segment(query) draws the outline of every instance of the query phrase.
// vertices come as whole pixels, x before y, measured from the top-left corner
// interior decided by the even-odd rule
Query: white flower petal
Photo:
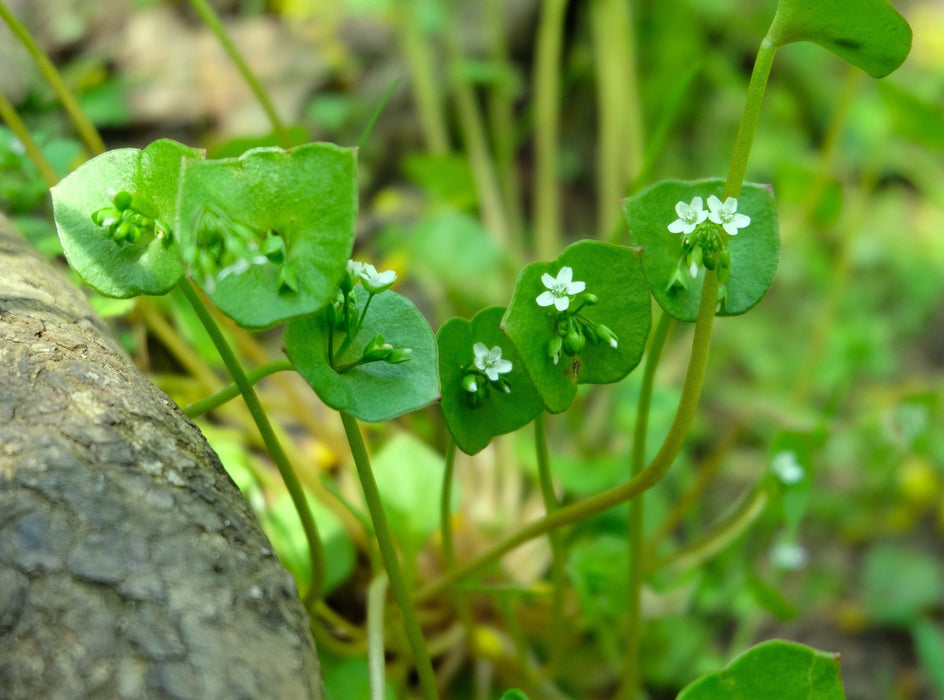
[[[553,302],[555,307],[559,311],[565,311],[569,306],[570,302],[570,298],[566,296],[560,296],[555,298]]]
[[[541,278],[542,282],[547,289],[552,289],[556,286],[556,282],[555,278],[548,274],[544,273]]]
[[[539,306],[544,307],[550,306],[556,302],[557,298],[551,291],[543,291],[536,299],[536,301]]]
[[[511,372],[513,368],[513,364],[511,361],[504,359],[497,359],[494,366],[495,369],[498,374],[503,374]]]
[[[563,266],[560,270],[557,275],[556,282],[562,285],[568,285],[572,282],[573,276],[573,272],[572,268],[568,266]]]
[[[584,291],[586,287],[585,282],[581,281],[577,281],[568,283],[566,287],[566,293],[571,295],[580,293]]]

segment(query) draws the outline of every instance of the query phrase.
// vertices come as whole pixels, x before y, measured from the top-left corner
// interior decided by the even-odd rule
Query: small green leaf
[[[186,159],[183,165],[177,224],[183,254],[197,283],[224,313],[244,327],[263,328],[281,321],[318,312],[330,301],[341,279],[353,245],[357,203],[355,150],[324,143],[312,143],[288,151],[270,147],[250,150],[238,158],[204,161]],[[284,255],[271,239],[277,237],[284,241]]]
[[[324,314],[291,321],[286,326],[285,351],[299,372],[327,405],[368,422],[382,422],[421,408],[438,400],[440,391],[437,367],[437,345],[431,329],[423,316],[409,300],[390,290],[373,298],[362,327],[351,347],[340,360],[346,362],[360,357],[370,341],[381,335],[395,348],[411,348],[410,360],[397,364],[378,361],[353,367],[341,373],[331,366],[328,357],[329,327]],[[367,292],[360,285],[354,290],[362,307],[366,300]]]
[[[756,700],[761,697],[767,700],[844,700],[845,695],[841,680],[838,654],[820,651],[798,643],[781,640],[769,640],[753,647],[736,658],[723,670],[701,677],[684,688],[677,696],[677,700]]]
[[[882,624],[906,626],[912,623],[937,606],[944,597],[944,580],[941,576],[939,563],[935,557],[916,548],[889,544],[880,544],[871,548],[866,555],[863,566],[863,604],[870,618]]]
[[[676,218],[676,203],[689,203],[697,195],[706,200],[711,194],[721,198],[725,184],[720,178],[695,181],[664,180],[623,201],[632,243],[643,248],[642,264],[653,295],[662,308],[675,319],[685,322],[693,322],[697,316],[705,270],[699,268],[696,279],[687,278],[685,288],[670,285],[677,272],[682,252],[682,235],[668,231],[668,227]],[[727,245],[730,252],[730,278],[727,284],[727,300],[719,315],[737,315],[746,312],[759,302],[772,282],[779,258],[778,226],[773,194],[769,186],[745,183],[738,198],[737,211],[750,217],[750,224],[728,239]]]
[[[176,235],[145,234],[135,242],[110,237],[105,227],[92,220],[93,214],[111,206],[115,195],[122,192],[133,193],[135,206],[143,215],[153,220],[173,221],[182,158],[201,159],[203,152],[166,139],[153,142],[143,150],[129,148],[109,151],[86,162],[51,189],[56,222],[65,255],[70,264],[89,286],[105,296],[123,298],[145,294],[160,295],[173,288],[183,273]]]
[[[577,384],[617,383],[638,365],[643,353],[651,322],[651,304],[637,251],[589,239],[572,244],[553,263],[532,263],[523,270],[518,279],[513,297],[501,324],[517,350],[526,369],[549,411],[555,413],[565,410],[576,396]],[[536,300],[547,289],[541,279],[545,273],[554,278],[564,266],[572,268],[574,281],[586,282],[586,292],[595,295],[597,303],[585,307],[578,313],[599,328],[612,333],[616,347],[612,347],[604,335],[597,343],[587,341],[578,352],[568,356],[566,349],[567,339],[555,334],[555,306],[540,307]],[[557,365],[552,359],[548,344],[556,342],[562,345]]]
[[[778,46],[799,41],[810,41],[823,47],[877,78],[884,77],[898,68],[907,56],[911,48],[912,32],[906,20],[885,0],[818,0],[812,3],[805,0],[780,0],[775,17],[768,33],[768,39]]]
[[[474,454],[486,447],[493,437],[514,431],[530,422],[544,409],[543,401],[531,381],[514,346],[499,328],[505,307],[491,307],[480,311],[470,322],[455,317],[442,325],[437,336],[439,351],[439,368],[442,391],[441,408],[447,425],[459,448],[469,454]],[[497,346],[502,349],[502,358],[512,362],[512,372],[500,376],[508,381],[509,393],[490,386],[488,396],[476,407],[472,407],[467,396],[468,392],[462,385],[463,378],[473,362],[473,344],[482,342],[490,349]]]
[[[499,700],[529,700],[527,695],[519,689],[510,689],[505,691]]]

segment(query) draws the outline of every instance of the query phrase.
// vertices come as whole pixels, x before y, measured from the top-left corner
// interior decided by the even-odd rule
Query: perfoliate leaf
[[[637,250],[585,239],[570,245],[553,263],[530,263],[519,276],[512,300],[503,318],[502,327],[517,350],[525,369],[549,411],[555,413],[567,409],[576,394],[577,384],[617,383],[634,369],[642,357],[651,322],[651,304]],[[600,335],[594,341],[587,332],[581,347],[574,352],[567,352],[568,339],[555,331],[560,325],[556,306],[540,306],[537,299],[548,290],[544,276],[557,277],[564,268],[571,268],[573,281],[585,283],[585,292],[595,295],[597,301],[580,309],[579,316],[595,327]],[[581,304],[582,293],[576,295],[567,310],[572,311]],[[561,348],[555,364],[552,343],[558,343]]]
[[[736,658],[723,670],[701,677],[684,688],[677,696],[677,700],[754,700],[761,698],[768,700],[844,700],[845,695],[840,676],[839,654],[820,651],[798,643],[781,640],[769,640],[753,647]]]
[[[352,250],[357,206],[356,173],[356,150],[323,143],[312,143],[286,151],[276,147],[250,150],[238,158],[205,161],[187,160],[183,164],[177,223],[183,256],[195,281],[224,313],[241,325],[252,328],[266,327],[285,320],[318,312],[332,299]]]
[[[685,322],[693,322],[697,316],[705,270],[699,266],[696,278],[690,278],[687,268],[681,270],[686,282],[685,287],[672,285],[673,277],[680,271],[680,259],[683,254],[682,234],[670,232],[668,227],[676,218],[676,203],[690,203],[695,196],[706,200],[713,194],[721,199],[724,183],[720,178],[692,181],[664,180],[625,200],[623,205],[632,243],[642,248],[642,264],[653,295],[662,308],[675,319]],[[750,224],[728,238],[727,245],[730,252],[730,278],[727,284],[727,299],[718,315],[736,315],[746,312],[760,301],[772,282],[779,258],[779,234],[773,194],[769,186],[745,183],[737,200],[737,212],[750,217]]]
[[[109,151],[86,162],[51,189],[56,224],[67,260],[88,285],[105,296],[123,298],[144,294],[159,295],[172,290],[183,273],[177,236],[172,228],[182,158],[201,159],[203,152],[166,139],[153,142],[143,150],[128,148]],[[98,223],[92,215],[114,208],[113,200],[119,192],[132,195],[132,208],[145,221],[134,227],[139,231],[134,236],[114,235],[120,224],[117,210],[114,217],[102,214]]]
[[[338,366],[358,360],[370,343],[380,335],[395,348],[410,348],[410,361],[395,364],[379,361],[358,365],[340,373],[329,361],[329,324],[324,314],[293,320],[286,325],[284,350],[299,372],[328,406],[348,413],[365,422],[381,422],[424,407],[439,399],[440,392],[436,342],[431,329],[423,316],[409,300],[390,290],[373,297],[362,327],[355,340],[336,362]],[[367,292],[360,285],[354,289],[362,308],[366,300]],[[334,343],[339,351],[342,336],[335,332]]]
[[[443,324],[437,335],[439,350],[439,369],[442,388],[441,408],[447,425],[459,448],[469,454],[474,454],[486,447],[493,437],[514,431],[530,422],[544,409],[544,405],[529,377],[514,346],[500,328],[504,307],[491,307],[480,311],[470,322],[455,317]],[[513,363],[511,372],[500,375],[508,384],[509,393],[488,384],[487,378],[478,377],[479,390],[487,393],[476,407],[472,405],[468,390],[462,384],[464,378],[473,367],[473,345],[480,342],[489,348],[500,347],[502,358]]]
[[[819,0],[812,2],[805,0],[780,0],[776,14],[768,34],[768,39],[778,46],[797,41],[811,41],[836,54],[876,78],[884,77],[899,67],[911,49],[912,31],[905,19],[885,0]]]

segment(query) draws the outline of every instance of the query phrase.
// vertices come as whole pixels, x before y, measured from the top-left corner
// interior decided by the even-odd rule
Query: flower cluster
[[[578,312],[586,306],[592,306],[598,302],[596,295],[585,291],[587,285],[582,281],[574,281],[572,268],[563,265],[554,278],[545,272],[541,279],[546,289],[537,296],[536,303],[542,307],[549,307],[553,305],[557,312],[553,335],[547,346],[547,354],[554,364],[558,364],[562,352],[569,356],[575,356],[583,349],[588,341],[594,345],[604,342],[614,349],[618,347],[618,337],[608,326],[589,320]]]
[[[722,201],[713,194],[707,198],[708,211],[705,211],[703,197],[695,196],[689,204],[679,200],[675,208],[678,218],[667,225],[668,231],[682,235],[682,256],[667,289],[687,288],[687,276],[694,279],[702,266],[717,273],[721,286],[720,291],[722,306],[725,300],[726,286],[730,273],[730,252],[727,246],[727,237],[737,235],[739,231],[750,224],[751,218],[737,211],[737,198],[729,197]]]
[[[211,294],[215,291],[216,285],[230,275],[241,275],[256,265],[275,264],[280,266],[278,280],[280,294],[296,293],[300,289],[297,273],[286,261],[285,240],[275,231],[260,231],[232,219],[219,208],[208,204],[198,208],[191,216],[192,244],[184,249],[183,254],[192,275],[196,275],[207,292]]]
[[[159,219],[154,219],[142,213],[136,205],[135,197],[131,192],[121,191],[115,194],[113,198],[113,204],[95,211],[91,216],[93,222],[104,228],[107,236],[119,243],[136,243],[151,236],[155,236],[169,244],[173,239],[172,231],[168,225]]]
[[[388,290],[398,278],[394,270],[379,272],[371,264],[353,260],[349,260],[334,301],[325,309],[329,332],[329,361],[336,371],[343,373],[356,366],[381,361],[390,364],[399,364],[411,360],[412,348],[397,348],[387,342],[382,334],[375,337],[366,345],[360,356],[350,362],[342,362],[341,358],[346,354],[362,328],[369,307],[374,297]],[[355,288],[360,283],[367,292],[367,298],[361,308]],[[339,347],[335,348],[335,333],[343,334],[344,338]]]
[[[473,408],[477,408],[490,394],[490,386],[506,394],[511,392],[510,382],[502,375],[510,373],[513,368],[513,362],[503,358],[501,346],[495,346],[490,349],[484,344],[477,341],[473,346],[473,364],[463,376],[461,384],[468,404]]]

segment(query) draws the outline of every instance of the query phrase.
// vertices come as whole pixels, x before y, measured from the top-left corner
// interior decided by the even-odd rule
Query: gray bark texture
[[[293,580],[277,559],[248,506],[197,429],[174,404],[135,368],[78,291],[51,265],[34,253],[0,214],[0,697],[9,699],[66,698],[308,698],[316,695],[317,659],[308,621]]]

